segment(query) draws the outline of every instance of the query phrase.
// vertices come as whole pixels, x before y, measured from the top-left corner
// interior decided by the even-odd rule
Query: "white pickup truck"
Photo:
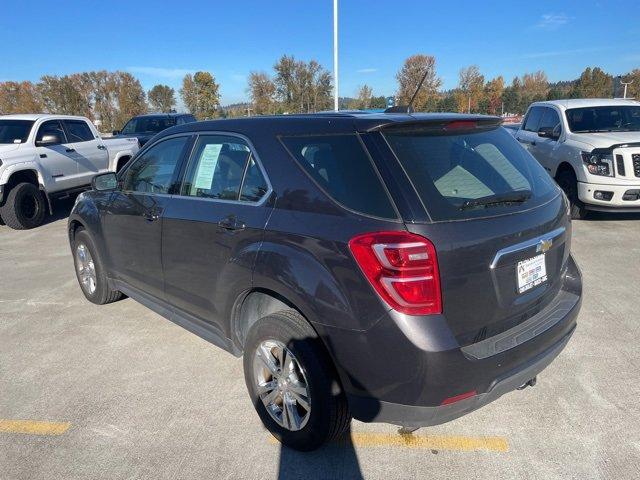
[[[137,138],[103,139],[89,120],[84,117],[38,114],[0,116],[0,216],[6,225],[15,229],[26,229],[36,227],[42,223],[47,212],[53,213],[53,200],[65,197],[88,188],[95,174],[116,170],[139,150]]]
[[[515,138],[524,145],[565,191],[571,203],[571,214],[574,219],[584,218],[589,210],[627,212],[640,212],[640,102],[620,99],[569,99],[533,103],[529,108],[522,124],[515,134]]]

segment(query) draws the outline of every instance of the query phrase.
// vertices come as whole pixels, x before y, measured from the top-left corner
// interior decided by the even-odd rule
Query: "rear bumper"
[[[541,372],[557,357],[567,344],[575,329],[575,324],[572,330],[552,347],[500,378],[496,378],[487,392],[478,394],[451,404],[435,406],[425,406],[407,405],[374,400],[370,398],[354,397],[349,398],[351,407],[359,412],[364,412],[369,421],[390,423],[407,427],[420,427],[436,425],[448,422],[480,408],[497,399],[501,396],[522,386],[535,377]]]
[[[481,407],[524,384],[545,369],[567,344],[576,327],[576,319],[581,306],[582,286],[580,271],[570,256],[567,269],[560,289],[555,299],[535,316],[500,334],[463,347],[456,340],[442,316],[412,317],[391,312],[369,330],[362,332],[328,329],[320,330],[334,359],[354,417],[365,422],[384,422],[411,427],[434,425],[449,421]],[[474,395],[451,404],[447,400],[473,391]]]
[[[585,205],[587,209],[601,211],[640,212],[640,195],[636,195],[640,192],[640,183],[628,185],[615,185],[599,184],[578,182],[578,197]],[[609,192],[613,195],[610,200],[599,200],[593,197],[596,191]]]

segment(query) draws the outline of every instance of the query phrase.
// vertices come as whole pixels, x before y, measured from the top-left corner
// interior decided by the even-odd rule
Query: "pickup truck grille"
[[[618,154],[616,156],[617,171],[618,175],[622,176],[626,176],[626,174],[624,162],[624,158],[622,155]]]
[[[640,154],[634,154],[632,155],[633,167],[634,173],[636,177],[640,177]]]

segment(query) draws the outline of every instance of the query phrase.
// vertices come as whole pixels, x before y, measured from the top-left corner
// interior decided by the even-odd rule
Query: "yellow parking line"
[[[355,447],[403,447],[444,451],[474,451],[507,452],[509,448],[507,439],[503,437],[481,437],[459,436],[424,436],[412,434],[408,435],[373,433],[366,433],[352,433],[351,438],[352,442]],[[274,438],[270,436],[270,443],[275,444],[280,443]],[[344,443],[344,440],[337,443]]]
[[[36,435],[60,435],[66,432],[70,428],[71,424],[70,422],[51,422],[27,420],[10,420],[0,419],[0,432],[11,433],[33,434]]]

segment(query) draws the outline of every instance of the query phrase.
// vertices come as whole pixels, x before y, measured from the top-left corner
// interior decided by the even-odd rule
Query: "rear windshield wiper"
[[[515,203],[523,203],[531,197],[532,192],[528,190],[521,190],[500,194],[496,194],[483,197],[476,199],[466,201],[460,206],[460,210],[464,210],[479,207],[485,207],[510,204]]]

